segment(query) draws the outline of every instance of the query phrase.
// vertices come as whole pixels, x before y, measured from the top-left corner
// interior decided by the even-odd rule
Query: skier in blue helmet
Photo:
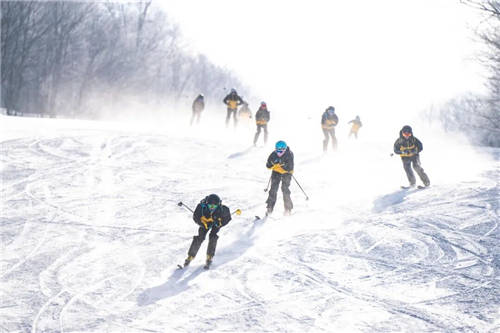
[[[266,165],[266,167],[272,170],[271,181],[271,186],[266,204],[267,204],[267,210],[266,215],[271,214],[277,201],[277,193],[281,181],[281,187],[283,195],[284,205],[285,210],[284,215],[290,215],[293,205],[290,195],[289,187],[291,182],[292,175],[294,168],[294,155],[290,149],[284,141],[278,141],[275,145],[275,149],[269,156]]]

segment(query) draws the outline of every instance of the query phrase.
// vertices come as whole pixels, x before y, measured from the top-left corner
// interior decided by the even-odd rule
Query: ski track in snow
[[[293,216],[283,218],[281,192],[273,216],[254,222],[254,216],[264,214],[268,173],[263,166],[270,150],[266,148],[170,135],[83,128],[75,131],[56,131],[49,136],[28,136],[1,141],[2,175],[0,289],[0,332],[168,332],[238,331],[259,332],[496,332],[500,331],[500,252],[499,207],[500,151],[481,177],[452,184],[436,184],[424,191],[410,190],[379,191],[366,206],[355,195],[331,192],[348,189],[341,180],[326,178],[314,170],[325,168],[338,169],[352,157],[348,154],[327,156],[295,150],[296,175],[312,200],[306,202],[296,183],[291,186],[295,207]],[[236,217],[221,231],[213,268],[207,271],[202,268],[207,241],[203,243],[197,258],[184,271],[175,269],[184,259],[196,227],[188,212],[175,205],[179,200],[194,208],[201,198],[212,192],[219,193],[230,209],[241,208],[244,215]]]

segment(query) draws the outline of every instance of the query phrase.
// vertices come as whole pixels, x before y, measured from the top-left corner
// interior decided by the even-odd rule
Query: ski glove
[[[274,164],[271,169],[276,172],[281,173],[279,174],[284,174],[288,172],[287,170],[283,169],[283,164]]]

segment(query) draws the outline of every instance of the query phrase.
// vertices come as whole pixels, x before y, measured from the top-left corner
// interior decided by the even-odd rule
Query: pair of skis
[[[414,188],[422,190],[423,189],[427,189],[428,187],[429,186],[425,186],[419,185],[415,187],[413,186],[401,186],[401,189],[410,189]]]

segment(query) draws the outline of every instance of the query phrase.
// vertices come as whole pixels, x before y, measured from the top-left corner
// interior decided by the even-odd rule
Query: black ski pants
[[[232,114],[234,121],[234,126],[237,126],[237,109],[232,109],[228,108],[227,110],[226,123],[226,128],[229,124],[229,122]]]
[[[256,144],[259,136],[261,132],[261,129],[265,130],[264,131],[264,143],[267,143],[268,133],[267,128],[267,124],[261,125],[262,124],[258,124],[256,133],[254,137],[254,145]]]
[[[200,121],[201,111],[193,111],[190,123],[191,126],[195,120],[196,118],[196,122],[198,125]]]
[[[326,153],[328,145],[328,143],[331,136],[332,143],[332,147],[335,151],[337,147],[337,141],[335,133],[335,128],[329,129],[322,128],[323,132],[325,138],[323,142],[323,149]]]
[[[416,179],[414,174],[412,168],[416,171],[424,185],[426,186],[430,185],[430,181],[427,175],[424,170],[421,166],[419,156],[418,154],[413,156],[407,157],[402,157],[402,161],[404,169],[408,178],[410,185],[415,185]]]
[[[276,203],[277,199],[277,194],[280,182],[282,182],[281,187],[283,195],[284,203],[285,210],[290,210],[294,207],[290,196],[291,192],[290,192],[289,188],[291,181],[292,175],[288,173],[284,174],[281,174],[277,172],[273,171],[271,177],[271,187],[269,191],[269,195],[267,201],[267,208],[273,209]]]
[[[201,245],[205,239],[208,232],[210,231],[209,237],[209,241],[207,249],[207,255],[214,256],[216,248],[218,237],[217,233],[221,229],[217,227],[213,227],[207,230],[201,225],[198,230],[198,235],[193,237],[193,240],[190,247],[188,251],[188,255],[194,257],[196,256],[199,249]]]

